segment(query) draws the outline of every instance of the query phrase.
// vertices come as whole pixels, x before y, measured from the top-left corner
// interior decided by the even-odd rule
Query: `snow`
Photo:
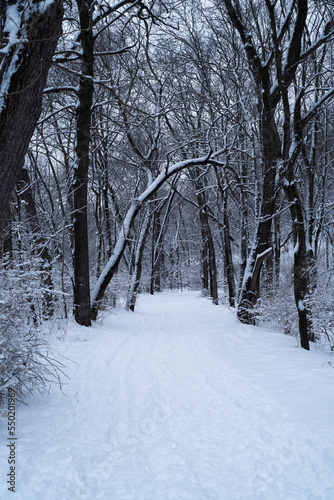
[[[305,309],[305,307],[303,302],[300,298],[298,301],[298,310],[300,311],[304,311]]]
[[[72,380],[63,387],[64,394],[54,385],[47,396],[31,396],[28,406],[20,405],[17,409],[17,500],[91,499],[104,500],[289,500],[329,500],[334,498],[334,436],[333,429],[334,399],[334,372],[331,355],[318,351],[310,352],[297,348],[295,338],[238,323],[233,312],[222,306],[215,306],[196,292],[166,293],[154,295],[140,295],[136,313],[120,311],[89,329],[70,323],[67,335],[60,330],[53,335],[53,346],[66,357],[66,371]],[[0,430],[0,499],[12,498],[4,480],[8,472],[7,425],[5,415]]]
[[[298,236],[296,242],[294,246],[293,253],[296,254],[299,252],[299,239]],[[295,223],[297,223],[296,219],[294,222]]]
[[[8,68],[3,69],[7,58],[4,58],[0,67],[0,72],[4,71],[3,73],[0,85],[0,114],[4,108],[6,103],[7,95],[10,85],[11,79],[16,70],[18,61],[19,61],[19,55],[17,51],[11,59],[10,64],[9,62]]]
[[[42,14],[47,10],[54,1],[55,0],[44,0],[37,3],[29,1],[27,1],[22,6],[22,1],[19,5],[19,2],[11,4],[6,6],[5,23],[3,29],[3,33],[5,33],[6,45],[0,50],[1,54],[5,54],[8,53],[11,46],[24,42],[24,37],[23,33],[26,31],[25,24],[30,17],[37,11]],[[23,20],[22,24],[21,15]]]
[[[1,79],[0,90],[0,114],[6,105],[7,96],[12,78],[17,68],[20,58],[20,53],[24,45],[27,41],[26,34],[26,28],[29,24],[29,18],[37,11],[43,14],[50,6],[54,0],[46,0],[38,3],[27,1],[24,5],[16,3],[6,6],[5,24],[2,31],[5,35],[4,39],[7,43],[0,49],[0,54],[6,55],[13,51],[8,61],[6,57],[2,58],[0,66]]]
[[[272,250],[272,247],[270,247],[261,253],[257,255],[257,260],[261,259],[263,257],[271,252],[272,252],[273,248]]]
[[[8,41],[7,50],[5,50],[7,53],[8,46],[13,45],[19,42],[20,40],[19,36],[18,36],[21,25],[21,20],[20,15],[18,11],[18,4],[8,5],[6,11],[6,20],[5,25],[3,30],[5,34],[6,33]]]

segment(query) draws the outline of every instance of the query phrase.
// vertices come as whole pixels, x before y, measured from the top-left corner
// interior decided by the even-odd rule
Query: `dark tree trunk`
[[[228,209],[227,204],[228,197],[227,196],[227,184],[224,185],[223,181],[216,167],[215,172],[219,191],[221,195],[222,208],[223,216],[223,224],[222,239],[223,247],[224,269],[224,276],[226,280],[228,288],[229,298],[229,303],[231,307],[235,307],[236,290],[235,283],[235,277],[233,261],[232,256],[231,237],[230,230]]]
[[[306,234],[302,207],[297,187],[295,182],[285,182],[284,189],[290,208],[294,238],[294,260],[293,264],[294,280],[294,295],[298,313],[300,339],[302,348],[309,350],[309,340],[314,340],[312,332],[310,328],[311,326],[307,306],[307,296],[309,292],[309,274],[307,257]]]
[[[275,289],[279,288],[280,275],[280,271],[281,249],[281,242],[280,221],[280,217],[281,216],[277,215],[277,209],[276,211],[276,215],[274,219],[274,223],[273,254],[274,269],[273,278],[273,284]]]
[[[202,246],[201,250],[202,268],[202,273],[201,277],[202,283],[202,287],[205,292],[209,293],[209,263],[208,248],[206,244],[204,243],[206,238],[205,233],[203,230],[203,227],[201,223],[201,242]]]
[[[89,268],[88,228],[87,215],[87,201],[88,177],[90,162],[90,143],[91,137],[90,132],[92,112],[92,106],[94,87],[93,83],[94,39],[92,28],[92,0],[87,1],[77,0],[80,20],[80,38],[82,49],[82,72],[80,80],[77,113],[77,130],[76,159],[77,163],[74,170],[73,188],[73,202],[74,206],[73,221],[74,256],[74,313],[75,319],[81,326],[91,326],[91,312]]]
[[[204,183],[200,175],[200,170],[196,168],[189,172],[192,179],[193,179],[196,191],[197,204],[199,208],[199,216],[201,236],[201,242],[202,246],[201,250],[202,266],[202,284],[203,290],[209,294],[214,304],[218,304],[218,293],[217,270],[214,243],[212,233],[209,222],[209,217],[207,211],[207,201],[204,189]]]
[[[223,230],[224,234],[224,255],[226,274],[229,296],[229,303],[231,307],[235,307],[235,301],[236,293],[235,282],[234,269],[232,257],[231,238],[229,226],[229,220],[227,208],[227,195],[226,190],[224,190],[223,197],[223,208],[224,226]]]
[[[13,190],[18,181],[26,152],[32,135],[41,111],[43,91],[58,39],[61,33],[62,13],[62,0],[54,0],[46,9],[44,0],[30,3],[32,11],[29,16],[29,6],[26,13],[27,25],[23,26],[21,31],[25,41],[10,47],[7,54],[3,56],[0,67],[0,207],[0,221],[6,220],[6,215]],[[1,33],[3,41],[7,33]],[[36,7],[40,7],[41,13]]]
[[[137,246],[135,256],[134,268],[129,291],[128,296],[127,304],[127,308],[134,312],[141,277],[142,269],[142,262],[145,248],[145,244],[150,224],[151,217],[150,214],[146,214],[144,219]]]
[[[275,181],[278,161],[281,157],[281,149],[285,149],[286,144],[281,141],[275,120],[275,112],[283,94],[287,92],[293,80],[300,61],[301,46],[308,10],[307,0],[297,0],[295,4],[295,12],[286,19],[285,31],[291,27],[289,40],[285,42],[286,54],[284,64],[282,60],[282,42],[280,38],[274,4],[266,2],[270,27],[272,50],[272,59],[270,65],[260,54],[247,24],[243,17],[240,6],[229,0],[224,0],[225,7],[230,18],[242,41],[258,96],[260,139],[262,154],[263,189],[260,216],[253,249],[248,259],[246,271],[248,275],[244,276],[238,311],[239,318],[243,321],[253,321],[251,307],[258,298],[260,273],[257,274],[255,291],[250,284],[254,283],[255,267],[259,257],[271,247],[271,234],[272,220],[275,209]],[[249,300],[251,294],[252,300]]]
[[[214,304],[218,304],[218,294],[217,275],[217,271],[215,253],[214,244],[211,229],[209,224],[208,217],[205,207],[201,208],[199,213],[201,232],[202,239],[203,277],[203,284],[204,290],[207,290]]]
[[[152,295],[156,292],[160,292],[162,289],[162,278],[164,267],[164,262],[163,235],[163,229],[161,222],[161,208],[156,208],[153,215],[152,240],[152,252],[151,275],[150,292]]]
[[[262,253],[257,255],[253,268],[252,272],[248,277],[246,285],[244,288],[244,292],[242,301],[240,301],[238,308],[238,316],[241,322],[248,324],[255,324],[255,318],[254,314],[253,309],[257,301],[259,292],[259,278],[262,265],[265,259],[271,256],[272,252],[272,248],[269,248]]]
[[[269,109],[264,108],[261,117],[261,136],[263,167],[263,187],[260,217],[258,224],[254,248],[249,257],[249,261],[247,266],[249,274],[243,285],[238,306],[238,317],[242,322],[252,324],[254,321],[252,310],[258,299],[260,288],[260,275],[261,267],[257,270],[256,279],[254,282],[255,268],[259,256],[270,249],[272,244],[272,238],[271,234],[272,222],[275,211],[275,187],[276,165],[281,153],[281,143],[276,124],[274,120],[274,111],[268,103]],[[270,97],[266,97],[270,102]]]

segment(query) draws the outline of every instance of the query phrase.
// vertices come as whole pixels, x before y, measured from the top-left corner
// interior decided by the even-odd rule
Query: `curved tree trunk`
[[[184,169],[198,165],[208,164],[211,154],[211,150],[208,155],[199,158],[195,158],[179,162],[167,169],[164,169],[157,177],[137,199],[133,200],[123,222],[112,254],[109,260],[97,282],[92,294],[92,320],[96,319],[102,301],[106,290],[116,271],[125,249],[132,225],[143,203],[150,199],[167,180]]]

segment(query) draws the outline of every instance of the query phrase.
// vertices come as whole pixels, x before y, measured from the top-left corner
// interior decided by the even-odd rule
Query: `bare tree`
[[[225,9],[243,44],[258,101],[260,140],[262,155],[262,196],[260,216],[252,252],[249,257],[238,309],[239,318],[245,322],[253,322],[251,309],[256,302],[259,291],[259,280],[260,274],[258,269],[259,257],[268,254],[271,247],[271,229],[273,216],[275,212],[275,200],[278,192],[277,177],[281,161],[291,154],[288,147],[291,143],[289,90],[295,81],[296,74],[302,63],[332,36],[332,18],[322,19],[323,33],[309,43],[306,43],[309,23],[308,18],[308,4],[306,0],[297,0],[286,5],[282,3],[279,12],[271,0],[266,0],[259,11],[251,1],[244,9],[240,4],[231,0],[224,0]],[[288,164],[290,168],[284,171],[289,173],[284,189],[290,203],[294,204],[297,195],[291,170],[291,156]],[[305,290],[299,293],[300,287],[295,280],[295,298],[301,315],[306,316],[306,308],[301,312]],[[305,274],[303,259],[300,254],[295,261],[295,276]],[[308,335],[305,331],[305,321],[300,321],[302,347],[308,349]],[[265,19],[265,23],[270,25],[269,35],[264,34],[257,20],[259,15]],[[280,105],[286,113],[283,128],[283,137],[280,133],[280,115],[278,111]],[[299,252],[306,252],[306,247],[302,244],[303,237],[295,227],[294,231],[298,231]],[[253,28],[248,21],[247,16],[255,20]],[[302,211],[295,204],[296,209],[302,218]],[[301,219],[298,224],[299,229],[303,224]],[[295,212],[292,216],[300,219]]]

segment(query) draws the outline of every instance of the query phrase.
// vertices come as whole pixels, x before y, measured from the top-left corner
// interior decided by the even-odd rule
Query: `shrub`
[[[7,264],[0,269],[0,397],[4,395],[5,388],[12,387],[17,394],[22,396],[36,389],[40,391],[46,388],[49,383],[60,381],[59,377],[63,366],[56,358],[53,351],[47,341],[43,338],[38,319],[38,313],[41,301],[40,278],[31,260],[28,264],[14,268]]]

